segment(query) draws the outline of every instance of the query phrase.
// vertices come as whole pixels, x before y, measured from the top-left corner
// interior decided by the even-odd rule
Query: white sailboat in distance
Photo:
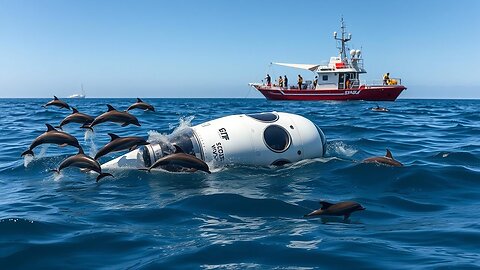
[[[74,98],[81,99],[86,97],[85,92],[83,88],[83,84],[81,84],[81,94],[73,94],[68,97],[69,98]]]

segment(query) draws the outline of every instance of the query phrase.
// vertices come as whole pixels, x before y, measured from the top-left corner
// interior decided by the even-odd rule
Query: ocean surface
[[[94,175],[71,169],[57,175],[51,172],[62,160],[77,152],[71,147],[36,147],[34,160],[24,160],[20,155],[36,137],[45,131],[45,123],[56,125],[71,112],[66,110],[40,107],[51,99],[0,99],[0,269],[22,268],[71,269],[113,268],[118,269],[247,269],[444,269],[480,269],[480,100],[402,100],[378,103],[389,108],[390,112],[374,112],[368,109],[378,104],[373,102],[275,102],[259,99],[143,99],[156,107],[156,112],[131,111],[139,118],[142,127],[105,124],[97,126],[95,134],[86,136],[77,124],[69,124],[63,129],[77,137],[87,153],[93,154],[109,140],[108,131],[122,136],[137,135],[147,138],[153,134],[168,134],[181,125],[194,125],[226,115],[273,111],[297,113],[313,121],[323,130],[328,140],[326,157],[279,167],[231,166],[212,173],[149,173],[138,171],[126,171],[96,183]],[[303,218],[304,214],[320,207],[319,200],[336,202],[350,200],[360,202],[367,210],[353,213],[351,217]],[[98,115],[106,110],[106,103],[125,110],[136,99],[97,99],[65,100],[86,114]],[[390,149],[396,159],[403,163],[405,167],[391,167],[358,162],[368,157],[385,155],[386,149]],[[120,155],[116,152],[104,160]]]

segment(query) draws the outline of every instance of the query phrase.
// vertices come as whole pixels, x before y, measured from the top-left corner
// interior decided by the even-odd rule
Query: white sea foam
[[[29,155],[25,155],[24,158],[24,167],[26,167],[34,160],[34,156]]]
[[[186,117],[181,117],[179,120],[179,122],[178,126],[172,125],[169,126],[170,129],[175,128],[171,134],[172,135],[174,135],[183,130],[187,128],[191,127],[191,122],[193,121],[194,117],[195,116],[188,116]]]
[[[330,156],[335,156],[352,157],[356,152],[357,154],[358,150],[348,145],[341,141],[338,141],[330,143],[327,146],[327,154]]]
[[[180,132],[190,127],[191,127],[191,122],[194,118],[194,116],[190,116],[186,117],[183,117],[179,119],[178,127],[177,125],[170,124],[169,129],[174,129],[172,133],[170,134],[165,134],[158,132],[154,130],[150,130],[148,133],[148,137],[147,141],[151,143],[153,143],[168,142],[172,136],[174,136]]]

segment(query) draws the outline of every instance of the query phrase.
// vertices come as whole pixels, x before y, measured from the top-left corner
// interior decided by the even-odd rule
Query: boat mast
[[[341,38],[337,38],[337,32],[334,32],[334,36],[335,40],[341,41],[341,47],[336,47],[338,48],[340,52],[339,56],[340,56],[342,61],[348,62],[348,60],[346,52],[346,42],[350,41],[352,36],[349,32],[348,37],[346,37],[346,27],[344,23],[343,16],[341,19]]]

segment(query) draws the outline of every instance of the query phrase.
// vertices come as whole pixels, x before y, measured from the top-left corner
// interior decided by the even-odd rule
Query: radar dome
[[[354,57],[356,53],[356,50],[352,49],[351,51],[350,49],[350,53],[351,57]]]
[[[361,53],[361,50],[356,50],[356,53],[357,57],[360,57]]]

